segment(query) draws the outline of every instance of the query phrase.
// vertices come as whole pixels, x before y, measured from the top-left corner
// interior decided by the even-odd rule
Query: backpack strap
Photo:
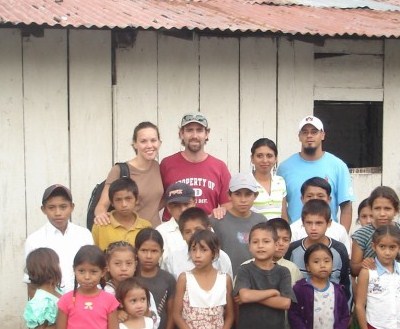
[[[120,178],[125,177],[130,177],[130,173],[128,164],[125,162],[118,162],[120,163],[115,163],[119,166],[120,170]]]

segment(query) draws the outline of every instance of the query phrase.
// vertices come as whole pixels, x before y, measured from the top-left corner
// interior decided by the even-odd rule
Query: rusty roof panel
[[[34,24],[64,27],[109,28],[121,28],[166,29],[215,30],[237,32],[266,32],[290,34],[333,36],[400,37],[400,11],[393,11],[387,8],[400,7],[400,0],[367,0],[363,3],[376,3],[387,10],[355,9],[347,9],[316,6],[324,0],[293,0],[289,2],[309,3],[315,5],[287,5],[290,0],[272,0],[268,1],[252,0],[111,0],[0,0],[0,24],[22,24],[27,25]],[[349,3],[364,2],[361,0],[345,0]]]

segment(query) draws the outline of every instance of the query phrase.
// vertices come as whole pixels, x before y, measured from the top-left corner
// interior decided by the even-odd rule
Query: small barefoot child
[[[199,230],[191,238],[188,245],[190,256],[195,266],[193,270],[180,274],[178,281],[173,312],[175,323],[180,329],[199,329],[203,328],[224,329],[230,329],[233,323],[234,316],[233,307],[233,303],[231,295],[232,289],[232,281],[229,275],[219,272],[213,267],[212,263],[219,253],[219,243],[216,234],[208,230]]]
[[[87,245],[80,248],[74,259],[73,266],[75,277],[75,283],[74,290],[63,295],[58,302],[58,315],[56,325],[56,329],[78,329],[82,328],[99,329],[118,329],[117,310],[119,304],[114,296],[98,288],[99,284],[103,289],[105,285],[104,276],[106,272],[106,260],[103,252],[97,246],[91,245]]]
[[[26,262],[26,271],[30,279],[30,283],[35,290],[34,297],[27,302],[24,312],[24,318],[28,328],[44,329],[47,328],[55,328],[55,324],[57,315],[57,304],[58,300],[61,295],[60,285],[62,276],[59,264],[59,258],[56,252],[49,248],[38,248],[29,253]]]
[[[333,255],[331,249],[323,243],[318,243],[310,246],[304,253],[304,262],[309,273],[308,279],[303,278],[294,285],[293,289],[296,296],[297,302],[292,303],[291,307],[288,313],[291,327],[297,329],[348,329],[350,316],[347,304],[347,298],[343,286],[330,282],[329,277],[332,272],[333,262]]]
[[[168,272],[161,269],[160,270],[159,263],[163,250],[163,240],[160,232],[152,228],[145,228],[138,233],[135,243],[135,247],[137,251],[138,263],[138,268],[135,274],[139,282],[148,288],[155,298],[158,313],[161,319],[158,329],[172,329],[173,325],[172,314],[173,298],[175,294],[175,290],[176,282],[173,276]]]
[[[129,243],[125,241],[118,241],[110,244],[105,252],[108,272],[106,276],[107,281],[104,290],[114,296],[120,283],[134,276],[136,270],[137,260],[137,254],[135,248]],[[150,293],[149,301],[150,305],[150,317],[153,319],[155,328],[158,328],[160,322],[160,318],[157,312],[157,308],[152,294]],[[123,322],[129,317],[126,312],[122,310],[118,310],[118,319]]]
[[[400,229],[392,225],[387,225],[377,228],[372,237],[372,247],[376,254],[375,260],[376,268],[370,269],[362,268],[358,277],[358,282],[356,298],[356,308],[358,320],[361,329],[400,328],[400,263],[395,260],[400,250]]]
[[[154,324],[153,319],[149,317],[150,313],[149,308],[149,299],[150,297],[149,290],[139,283],[136,278],[128,278],[119,284],[116,291],[116,296],[125,312],[126,312],[128,316],[127,320],[119,324],[119,329],[149,329],[158,328]]]
[[[294,300],[294,296],[291,284],[291,275],[287,268],[274,263],[274,257],[276,249],[276,243],[278,239],[275,229],[267,223],[260,223],[253,226],[250,231],[249,238],[249,248],[250,252],[254,258],[254,261],[240,266],[235,280],[234,291],[234,296],[239,296],[239,317],[237,321],[237,329],[258,328],[279,329],[284,328],[285,322],[285,310],[289,309],[292,300]]]

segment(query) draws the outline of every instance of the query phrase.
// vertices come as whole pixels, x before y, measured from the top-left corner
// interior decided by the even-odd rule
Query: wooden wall
[[[0,291],[0,320],[4,329],[23,328],[22,311],[26,298],[25,286],[22,281],[24,239],[47,220],[40,211],[42,193],[49,184],[60,183],[71,187],[76,206],[73,216],[73,222],[85,225],[87,202],[94,184],[104,179],[112,163],[133,157],[131,139],[134,126],[141,121],[148,120],[158,124],[163,142],[159,158],[181,150],[177,127],[183,113],[201,110],[209,120],[211,132],[207,150],[227,162],[232,173],[250,170],[250,148],[254,140],[265,136],[277,141],[281,160],[299,149],[297,127],[299,120],[312,112],[313,101],[326,99],[359,100],[384,100],[384,157],[383,174],[368,175],[353,174],[355,189],[360,201],[370,189],[383,181],[399,189],[399,158],[392,144],[399,134],[396,123],[400,100],[397,90],[400,83],[400,44],[399,40],[373,41],[332,40],[321,48],[305,42],[265,37],[222,37],[194,35],[188,39],[147,31],[138,32],[133,47],[117,48],[113,64],[111,31],[45,29],[43,37],[21,36],[20,29],[0,29],[0,133],[2,141],[0,148],[0,206],[3,213],[0,222]],[[316,61],[314,53],[345,53],[346,55]],[[114,70],[116,84],[111,83]]]

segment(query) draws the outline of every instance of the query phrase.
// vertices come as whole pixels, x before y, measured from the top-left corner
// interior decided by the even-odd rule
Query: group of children
[[[88,236],[89,231],[72,224],[69,220],[73,207],[72,196],[68,189],[60,185],[51,186],[44,192],[42,209],[49,221],[42,229],[28,237],[26,244],[26,267],[29,299],[24,314],[28,328],[42,328],[73,329],[77,328],[132,329],[174,328],[195,329],[206,328],[219,329],[238,328],[347,329],[350,324],[350,311],[354,300],[359,328],[400,328],[400,266],[396,261],[400,248],[400,227],[394,220],[399,211],[399,199],[390,187],[378,187],[371,194],[364,206],[358,208],[361,228],[352,235],[351,262],[349,257],[350,249],[343,237],[340,225],[332,221],[329,205],[331,187],[325,180],[315,177],[305,182],[301,190],[304,204],[300,223],[290,225],[280,217],[268,220],[250,210],[257,195],[257,187],[253,176],[246,174],[239,174],[232,177],[228,191],[232,205],[222,219],[209,218],[205,212],[195,206],[194,191],[184,183],[172,184],[165,193],[165,206],[173,218],[154,229],[149,222],[138,217],[134,211],[138,193],[136,184],[129,178],[122,178],[112,183],[109,190],[110,200],[115,210],[110,212],[110,225],[95,224],[92,231],[94,242]],[[292,230],[299,238],[292,242]],[[350,273],[355,277],[352,288]]]

